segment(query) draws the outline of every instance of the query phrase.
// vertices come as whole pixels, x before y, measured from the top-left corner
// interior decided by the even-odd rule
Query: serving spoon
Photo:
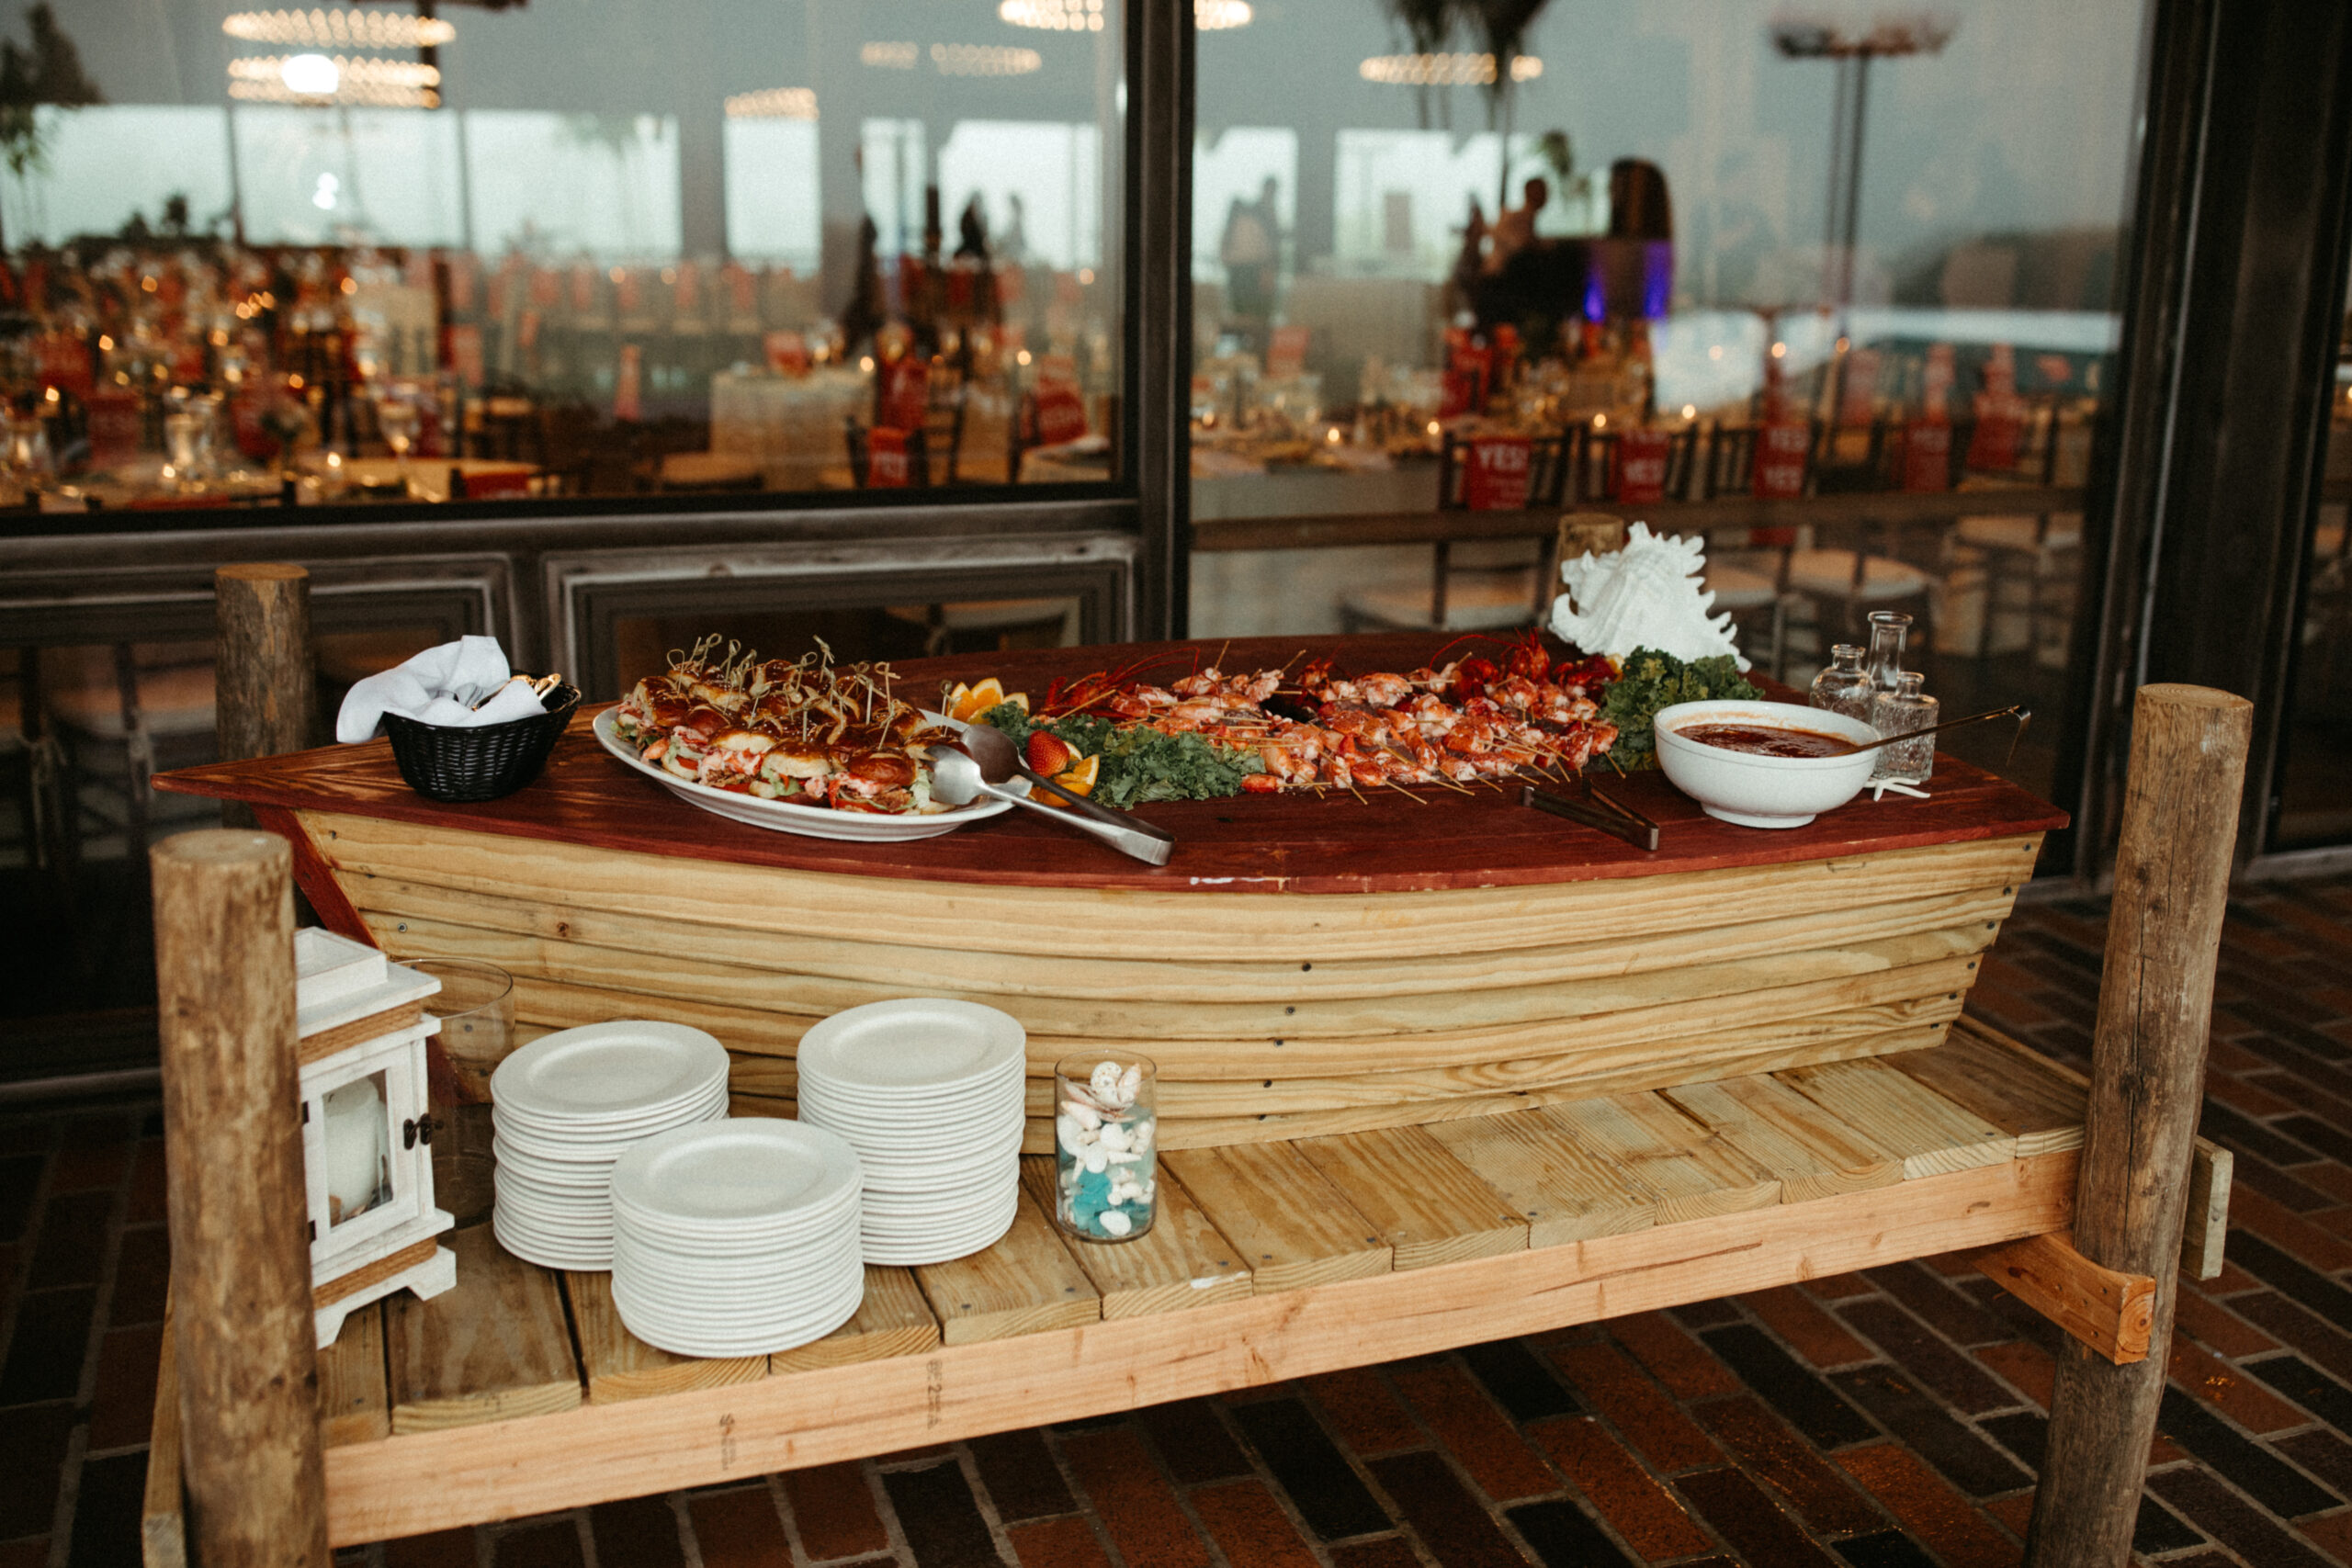
[[[933,796],[951,806],[964,806],[981,795],[1017,804],[1094,836],[1129,856],[1156,865],[1168,863],[1174,841],[1171,836],[1152,826],[1118,816],[1023,766],[1011,738],[989,725],[969,725],[960,744],[930,747]],[[1071,809],[1061,811],[1004,785],[1016,776],[1061,798]]]
[[[2032,716],[2030,710],[2019,705],[1971,715],[1926,728],[1886,736],[1877,740],[1856,744],[1854,752],[1867,751],[1903,741],[1911,740],[1964,726],[1997,718],[2015,717],[2019,725],[2013,736],[2009,756],[2013,759],[2016,749]]]

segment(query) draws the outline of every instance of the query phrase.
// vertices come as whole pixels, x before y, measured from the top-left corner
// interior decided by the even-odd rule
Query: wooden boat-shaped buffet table
[[[1513,790],[1377,790],[1151,805],[1138,813],[1178,837],[1170,863],[1149,868],[1023,811],[929,840],[865,845],[754,829],[687,806],[602,751],[583,713],[536,785],[487,806],[438,807],[403,785],[382,742],[175,773],[165,786],[245,800],[297,842],[303,887],[328,925],[392,953],[485,958],[516,975],[518,1019],[537,1030],[651,1013],[707,1028],[734,1052],[734,1092],[788,1114],[797,1040],[814,1021],[855,1004],[913,993],[965,997],[1013,1013],[1030,1032],[1031,1153],[1049,1149],[1048,1086],[1055,1060],[1116,1043],[1159,1063],[1163,1147],[1199,1147],[1459,1120],[1569,1099],[1924,1048],[1942,1038],[2059,812],[2005,782],[1946,757],[1928,800],[1860,801],[1794,831],[1761,831],[1714,821],[1654,772],[1605,786],[1665,828],[1656,854],[1517,805]],[[1041,696],[1051,678],[1148,659],[1162,681],[1220,651],[1171,647],[1068,649],[905,666],[901,690],[934,701],[941,678],[994,672]],[[1435,649],[1435,638],[1316,642],[1354,671],[1414,668]],[[1300,640],[1228,646],[1227,671],[1294,661]]]
[[[460,1235],[458,1289],[356,1314],[321,1364],[330,1529],[339,1544],[744,1476],[1272,1381],[2066,1228],[2084,1112],[2081,1082],[1958,1016],[1978,965],[2060,812],[1982,772],[1943,758],[1928,801],[1860,802],[1792,832],[1717,824],[1654,773],[1605,784],[1665,827],[1654,856],[1485,792],[1262,797],[1145,807],[1180,843],[1168,867],[1146,868],[1023,812],[909,844],[851,844],[752,829],[694,809],[604,754],[581,718],[537,784],[503,802],[444,807],[407,791],[381,742],[171,774],[164,786],[243,800],[296,843],[298,876],[324,920],[395,955],[485,957],[518,976],[518,1016],[539,1030],[643,1015],[705,1026],[733,1052],[737,1114],[790,1113],[793,1045],[808,1023],[846,1006],[909,993],[965,996],[1013,1012],[1030,1030],[1034,1148],[1013,1230],[988,1252],[928,1269],[872,1269],[858,1317],[824,1342],[767,1359],[687,1361],[641,1345],[617,1322],[605,1275],[553,1275],[503,1255],[484,1226]],[[1163,1217],[1148,1237],[1113,1248],[1066,1241],[1048,1222],[1041,1079],[1064,1053],[1140,1049],[1161,1063]],[[1072,649],[901,667],[908,690],[989,672],[1037,694],[1050,678],[1164,653],[1163,678],[1217,649]],[[1430,639],[1370,638],[1313,646],[1356,671],[1422,663]],[[1288,661],[1298,639],[1231,645],[1227,671]],[[2202,1244],[2227,1182],[2211,1172],[2191,1242]]]

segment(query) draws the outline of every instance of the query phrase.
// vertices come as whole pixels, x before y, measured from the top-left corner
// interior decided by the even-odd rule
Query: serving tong
[[[1658,848],[1660,830],[1658,824],[1643,814],[1604,795],[1586,781],[1586,797],[1581,799],[1552,793],[1531,784],[1522,786],[1521,803],[1600,830],[1650,853]],[[1611,765],[1623,777],[1623,769],[1610,756]]]
[[[1010,737],[989,726],[976,723],[967,726],[960,742],[930,747],[933,795],[950,805],[963,805],[982,795],[1044,813],[1068,827],[1094,836],[1123,853],[1150,864],[1166,864],[1173,849],[1173,836],[1151,824],[1116,814],[1027,768]],[[1005,787],[1015,777],[1027,781],[1033,794],[1042,789],[1064,801],[1067,810],[1057,810],[1025,794]]]

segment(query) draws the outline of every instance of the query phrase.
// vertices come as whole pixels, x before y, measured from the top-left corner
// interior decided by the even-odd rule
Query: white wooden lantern
[[[455,1256],[435,1239],[455,1224],[452,1215],[434,1206],[425,1041],[440,1025],[424,1012],[424,998],[440,989],[439,980],[389,963],[380,951],[318,929],[296,932],[301,1108],[316,1337],[322,1349],[335,1341],[348,1313],[403,1288],[427,1299],[455,1285]]]

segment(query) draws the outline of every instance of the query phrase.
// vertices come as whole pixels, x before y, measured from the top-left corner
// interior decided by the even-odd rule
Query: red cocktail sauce
[[[1727,750],[1783,758],[1825,758],[1850,754],[1859,749],[1857,743],[1840,736],[1805,729],[1747,724],[1704,724],[1678,727],[1675,733],[1692,741]]]

